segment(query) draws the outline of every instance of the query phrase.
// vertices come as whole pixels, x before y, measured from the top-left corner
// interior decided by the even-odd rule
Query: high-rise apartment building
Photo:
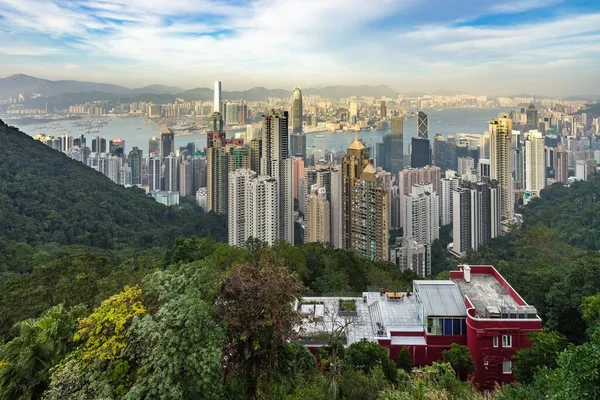
[[[458,175],[461,176],[469,172],[475,168],[475,164],[474,159],[473,157],[461,157],[459,158],[458,159]]]
[[[302,92],[297,86],[294,90],[292,97],[291,120],[291,132],[290,137],[291,143],[291,156],[295,156],[303,158],[306,156],[306,138],[303,132],[303,115]]]
[[[501,203],[501,215],[502,219],[512,219],[514,210],[514,201],[512,175],[510,167],[510,154],[512,134],[512,120],[505,114],[501,114],[500,116],[489,123],[490,141],[490,176],[492,180],[497,180],[500,187]]]
[[[433,190],[438,196],[441,191],[441,171],[439,167],[435,166],[428,166],[421,168],[408,168],[400,172],[398,184],[400,199],[400,226],[404,227],[405,216],[404,213],[404,204],[405,196],[411,193],[414,185],[424,183],[431,183],[433,186]]]
[[[546,185],[546,176],[545,155],[544,136],[537,130],[527,132],[525,143],[525,187],[526,193],[525,195],[527,198],[539,196],[540,192]]]
[[[277,180],[279,193],[278,199],[279,209],[279,234],[281,239],[293,244],[294,242],[294,233],[293,182],[293,159],[289,158],[289,153],[288,112],[279,110],[271,110],[262,117],[262,136],[261,175],[269,176]]]
[[[429,135],[428,122],[428,118],[427,114],[422,111],[418,111],[418,120],[417,124],[418,136],[419,138],[428,139]]]
[[[161,131],[161,160],[164,161],[164,159],[172,153],[174,154],[175,152],[174,138],[174,134],[173,130],[169,128],[166,128]]]
[[[403,158],[404,154],[403,129],[404,128],[403,121],[403,117],[399,116],[391,117],[391,128],[390,132],[391,138],[391,168],[390,172],[391,172],[393,176],[397,176],[398,173],[403,170],[404,166]]]
[[[412,271],[421,277],[431,276],[431,245],[420,243],[411,238],[396,238],[396,242],[391,250],[390,261],[400,268],[403,271],[408,270]]]
[[[554,154],[554,158],[555,178],[557,182],[568,183],[568,153],[561,144],[555,150]]]
[[[451,135],[445,138],[440,134],[436,134],[434,138],[434,149],[433,153],[434,157],[433,163],[437,166],[444,172],[449,169],[455,171],[458,169],[457,158],[457,147],[455,137]]]
[[[465,256],[468,249],[476,250],[482,245],[499,235],[501,230],[500,226],[501,214],[500,208],[501,198],[501,192],[496,180],[487,181],[474,183],[465,182],[458,188],[453,191],[453,246],[452,253],[459,257]]]
[[[195,195],[194,188],[194,180],[193,167],[192,163],[191,158],[182,161],[179,166],[179,192],[181,197],[191,197]]]
[[[453,190],[458,188],[461,182],[460,178],[456,175],[455,171],[447,170],[445,178],[441,180],[440,209],[440,225],[445,226],[453,223]]]
[[[161,161],[158,153],[150,153],[148,160],[148,186],[150,192],[156,191],[160,191],[162,186],[161,183]]]
[[[352,215],[350,227],[350,248],[355,249],[364,257],[371,260],[389,260],[389,208],[388,193],[385,188],[382,176],[377,173],[372,163],[368,163],[361,172],[360,178],[355,181],[351,191],[351,201]]]
[[[384,100],[383,99],[380,103],[380,116],[381,120],[385,120],[387,117],[387,109],[386,104]]]
[[[228,156],[224,147],[222,147],[219,141],[216,147],[206,147],[206,176],[207,198],[207,205],[206,212],[212,211],[218,214],[227,214],[227,182],[229,170],[228,169]]]
[[[351,243],[351,230],[353,218],[353,213],[354,209],[352,195],[352,191],[355,184],[361,177],[363,170],[369,163],[369,159],[364,146],[357,138],[348,148],[342,162],[342,248],[352,248]],[[307,181],[307,185],[311,182]]]
[[[243,247],[250,237],[258,239],[270,245],[274,244],[279,240],[278,195],[277,180],[267,176],[258,176],[256,172],[243,168],[230,173],[228,181],[230,194],[228,202],[228,229],[229,245]]]
[[[179,192],[179,182],[178,165],[179,167],[178,159],[175,155],[171,154],[165,158],[163,164],[164,168],[163,179],[164,184],[163,187],[163,191],[175,192]]]
[[[342,200],[341,169],[339,165],[331,165],[325,162],[321,162],[312,167],[306,167],[304,170],[304,186],[305,190],[304,213],[305,222],[311,219],[310,210],[308,207],[308,199],[311,194],[310,189],[315,185],[320,188],[324,188],[326,199],[330,208],[330,220],[329,224],[330,228],[330,237],[329,241],[337,248],[341,248],[342,222]]]
[[[143,155],[143,151],[134,146],[133,148],[129,153],[127,157],[127,162],[131,170],[131,185],[142,185],[142,177]]]
[[[206,157],[196,156],[192,158],[193,176],[194,187],[193,192],[195,193],[201,188],[206,188]]]
[[[326,187],[321,187],[317,184],[313,184],[310,190],[310,195],[308,196],[306,208],[308,210],[306,222],[305,242],[317,242],[326,243],[330,242],[330,205],[327,199]]]
[[[405,223],[403,232],[405,238],[411,238],[419,243],[427,244],[431,244],[434,240],[439,238],[439,201],[438,194],[435,192],[431,183],[416,184],[412,188],[411,193],[405,196],[404,205],[404,213]]]

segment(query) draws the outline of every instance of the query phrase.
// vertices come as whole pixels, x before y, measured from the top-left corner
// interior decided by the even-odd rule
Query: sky
[[[138,87],[150,84],[176,85],[183,88],[212,87],[213,80],[222,80],[224,90],[242,90],[257,86],[272,88],[312,87],[334,85],[385,84],[401,92],[448,90],[463,90],[473,94],[506,95],[522,93],[556,96],[583,94],[600,94],[600,0],[522,0],[518,1],[460,0],[76,0],[0,0],[0,77],[21,73],[49,79],[75,79]]]

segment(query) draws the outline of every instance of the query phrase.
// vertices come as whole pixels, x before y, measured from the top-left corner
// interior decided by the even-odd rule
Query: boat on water
[[[322,134],[318,134],[314,136],[316,137],[314,138],[323,138],[326,136]]]

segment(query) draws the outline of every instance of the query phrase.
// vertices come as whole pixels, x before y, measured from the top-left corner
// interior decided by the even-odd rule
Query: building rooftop
[[[412,282],[415,291],[415,295],[419,298],[424,307],[425,315],[430,316],[466,316],[466,309],[463,298],[456,284],[451,281],[433,281],[420,280]]]

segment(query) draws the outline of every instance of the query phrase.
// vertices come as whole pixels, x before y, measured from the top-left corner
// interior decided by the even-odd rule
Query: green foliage
[[[356,304],[354,300],[341,300],[339,303],[339,310],[345,312],[356,311]]]
[[[358,400],[375,400],[380,392],[392,386],[386,376],[381,366],[378,365],[367,372],[360,370],[352,369],[344,371],[339,384],[339,399]]]
[[[513,370],[516,380],[522,383],[529,383],[533,382],[534,377],[537,372],[544,368],[553,369],[557,367],[557,355],[567,347],[567,340],[565,336],[555,331],[547,332],[532,332],[527,335],[528,339],[531,343],[531,348],[520,350],[515,353]]]
[[[455,343],[452,343],[449,349],[442,351],[442,355],[443,361],[448,362],[461,376],[463,371],[471,374],[475,372],[475,364],[472,358],[468,347],[464,345],[460,345]]]
[[[37,319],[28,319],[20,322],[16,325],[19,335],[6,344],[0,347],[0,399],[26,399],[39,398],[48,385],[51,368],[60,362],[70,348],[69,340],[77,326],[77,318],[83,314],[83,308],[66,309],[61,305],[50,308]]]
[[[344,363],[353,369],[361,371],[366,374],[371,373],[376,367],[380,367],[388,380],[392,382],[396,380],[396,367],[393,362],[389,358],[386,349],[375,342],[371,342],[366,339],[363,339],[358,342],[351,344],[346,350],[344,358]]]
[[[412,359],[409,352],[407,347],[403,347],[398,353],[396,360],[397,369],[398,368],[406,372],[411,372],[413,365]]]
[[[212,214],[205,214],[197,208],[183,207],[179,209],[169,208],[157,203],[138,188],[126,188],[116,184],[100,173],[50,148],[0,121],[0,156],[3,162],[0,168],[0,238],[33,245],[54,242],[66,245],[75,244],[112,249],[129,247],[144,248],[155,246],[169,246],[177,236],[211,236],[217,240],[226,241],[227,230],[225,217]]]

